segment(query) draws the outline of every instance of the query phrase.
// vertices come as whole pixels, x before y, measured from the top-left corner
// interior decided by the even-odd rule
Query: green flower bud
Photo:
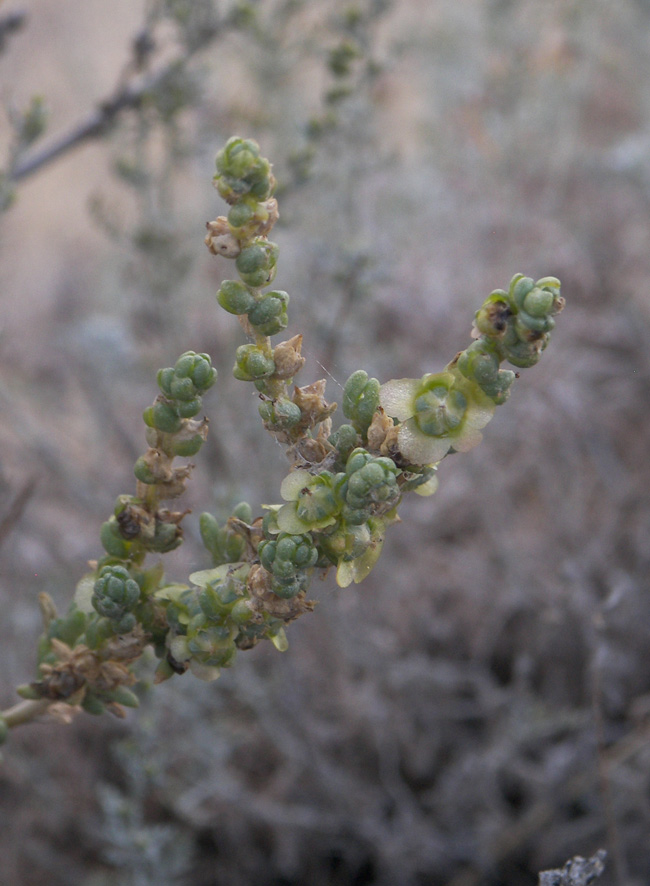
[[[268,336],[274,335],[287,327],[288,323],[287,308],[289,297],[285,291],[271,291],[263,295],[248,312],[248,320],[258,333]]]
[[[379,406],[379,393],[380,385],[377,379],[368,377],[367,373],[362,370],[358,370],[350,376],[344,387],[342,407],[344,415],[351,421],[357,431],[365,436],[374,414]]]
[[[464,377],[477,383],[486,395],[492,399],[496,405],[500,405],[506,401],[509,395],[509,389],[515,377],[514,372],[499,369],[501,359],[498,346],[490,339],[484,337],[474,342],[458,356],[457,365],[459,370]]]
[[[253,218],[255,210],[255,203],[246,202],[244,199],[232,206],[227,217],[230,227],[235,230],[241,229]]]
[[[107,553],[111,556],[120,559],[127,559],[133,543],[126,541],[120,532],[119,525],[113,515],[109,520],[102,524],[100,532],[100,540]]]
[[[263,238],[256,238],[251,244],[242,249],[236,260],[236,267],[244,283],[254,288],[262,287],[272,282],[275,275],[279,250],[276,244]]]
[[[246,543],[244,538],[227,524],[221,525],[210,513],[203,513],[200,518],[200,531],[204,546],[211,553],[215,567],[227,563],[234,563],[241,560],[246,549]],[[243,501],[234,509],[233,516],[237,517],[247,523],[252,521],[252,513],[249,505]]]
[[[347,506],[353,510],[361,511],[381,505],[387,508],[393,507],[401,495],[397,482],[397,467],[391,459],[383,457],[374,457],[363,448],[358,448],[352,452],[346,465],[347,484],[343,487]],[[362,522],[354,518],[351,522]]]
[[[511,281],[508,294],[512,308],[516,311],[521,310],[525,300],[528,295],[535,286],[533,279],[519,274],[514,276]]]
[[[183,532],[180,526],[175,523],[171,523],[157,520],[153,538],[146,539],[141,537],[141,542],[148,551],[158,553],[166,553],[175,549],[181,545],[183,538]]]
[[[231,610],[230,615],[231,620],[237,625],[243,625],[250,621],[253,616],[253,612],[250,607],[246,599],[239,599],[234,604]]]
[[[507,293],[502,290],[495,290],[485,301],[482,306],[475,314],[475,325],[479,332],[492,338],[502,337],[506,330],[508,320],[512,312]]]
[[[274,400],[265,400],[259,405],[258,410],[263,421],[267,424],[276,428],[283,429],[288,429],[295,426],[301,420],[302,414],[300,407],[292,401],[285,397]]]
[[[148,485],[154,485],[159,481],[152,472],[144,457],[145,456],[140,456],[137,460],[134,466],[134,475],[139,481]]]
[[[534,342],[522,341],[518,341],[504,348],[504,358],[508,360],[511,364],[520,368],[528,368],[536,364],[540,360],[541,352],[546,346],[547,342],[547,337],[543,337]]]
[[[260,156],[259,147],[255,141],[236,138],[232,138],[218,154],[216,159],[217,173],[215,183],[222,197],[231,203],[235,203],[242,197],[249,195],[259,200],[266,200],[273,191],[274,182],[269,161]]]
[[[197,434],[188,439],[182,440],[173,440],[171,446],[171,450],[174,455],[181,457],[192,457],[199,451],[204,442],[204,438],[201,434]]]
[[[137,695],[124,686],[118,686],[111,694],[111,700],[120,705],[131,708],[138,708],[140,705],[140,701]]]
[[[104,703],[95,695],[87,691],[81,704],[82,709],[91,715],[98,716],[104,713],[106,709]]]
[[[109,619],[116,633],[127,633],[135,627],[136,619],[132,612],[140,599],[140,588],[138,584],[130,575],[126,567],[119,566],[105,566],[101,571],[95,584],[91,601],[94,608],[101,615]]]
[[[319,538],[319,546],[331,563],[347,562],[355,559],[363,554],[370,545],[372,540],[370,530],[367,524],[364,522],[357,525],[340,524],[331,532],[322,534]]]
[[[250,381],[269,377],[275,371],[275,363],[272,356],[267,356],[258,346],[251,344],[238,346],[236,353],[236,362],[233,371],[234,377],[241,380]]]
[[[204,353],[198,354],[193,351],[186,351],[179,359],[176,363],[174,369],[175,376],[179,379],[190,379],[196,390],[202,393],[209,389],[215,383],[217,376],[217,371],[212,367],[210,355]]]
[[[217,299],[220,305],[228,312],[239,315],[246,313],[255,305],[255,299],[249,288],[239,281],[224,280],[217,294]]]
[[[538,283],[526,296],[521,306],[522,310],[534,317],[545,317],[551,313],[555,304],[555,294],[551,289],[541,288]]]
[[[260,561],[264,568],[273,575],[271,589],[278,597],[289,598],[296,596],[306,584],[308,579],[307,571],[315,565],[318,559],[318,551],[309,534],[293,535],[281,531],[278,536],[263,540],[260,544],[258,550]]]
[[[174,404],[159,399],[151,406],[147,407],[143,414],[143,418],[146,425],[165,433],[175,433],[181,426],[181,419],[178,411]]]
[[[177,401],[176,406],[176,411],[181,418],[191,418],[195,416],[201,411],[203,406],[201,397],[197,397],[188,401]]]

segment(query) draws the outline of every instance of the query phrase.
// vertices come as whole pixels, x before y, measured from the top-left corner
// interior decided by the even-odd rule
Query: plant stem
[[[26,700],[22,701],[0,713],[0,715],[6,723],[9,728],[30,722],[46,711],[52,703],[50,699],[38,699],[36,700]]]

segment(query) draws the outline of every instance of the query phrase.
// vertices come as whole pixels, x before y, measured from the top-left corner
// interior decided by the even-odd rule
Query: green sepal
[[[217,299],[222,308],[231,313],[237,315],[245,314],[254,307],[256,301],[254,296],[250,289],[239,281],[226,280],[221,283],[219,291],[217,293]]]

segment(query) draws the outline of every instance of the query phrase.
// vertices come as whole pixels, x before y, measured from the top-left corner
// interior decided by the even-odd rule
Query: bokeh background
[[[276,285],[291,292],[289,333],[303,332],[308,363],[300,383],[326,376],[331,399],[357,367],[384,380],[441,369],[468,341],[473,312],[486,295],[516,273],[560,276],[567,305],[540,365],[524,373],[476,450],[444,461],[435,497],[406,503],[377,568],[362,585],[338,590],[331,578],[313,588],[318,610],[291,627],[287,654],[257,646],[212,685],[184,676],[143,694],[141,708],[122,721],[83,715],[69,725],[29,725],[12,734],[0,772],[0,883],[25,886],[147,886],[151,884],[309,886],[520,886],[537,883],[537,872],[605,846],[610,854],[603,885],[641,886],[650,882],[650,351],[650,3],[640,0],[260,0],[248,3],[177,0],[68,0],[0,3],[0,18],[23,11],[22,27],[5,31],[0,59],[4,177],[0,248],[0,689],[3,707],[14,703],[14,685],[33,680],[39,591],[47,590],[62,609],[99,546],[98,529],[119,493],[132,491],[132,464],[144,445],[140,413],[155,395],[154,373],[188,348],[210,352],[221,376],[206,401],[212,429],[187,496],[186,545],[167,559],[170,578],[206,565],[195,518],[204,509],[225,517],[233,503],[277,501],[284,454],[260,428],[254,394],[229,374],[241,330],[213,301],[220,280],[233,274],[227,261],[207,255],[203,224],[223,210],[210,182],[215,152],[232,133],[255,137],[276,166],[282,219],[273,236],[282,249]],[[51,145],[77,130],[106,101],[147,81],[155,84],[96,137],[51,157]],[[25,148],[17,133],[39,118],[39,96],[49,111],[46,132]],[[343,69],[335,63],[345,42],[356,51]]]

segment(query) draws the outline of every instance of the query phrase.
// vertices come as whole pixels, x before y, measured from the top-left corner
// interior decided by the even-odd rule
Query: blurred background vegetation
[[[141,709],[124,721],[80,717],[71,725],[34,725],[15,731],[0,771],[0,882],[25,886],[147,886],[151,884],[310,886],[485,886],[534,884],[539,870],[606,845],[611,857],[603,883],[641,886],[650,882],[650,494],[650,90],[650,4],[644,0],[274,0],[69,0],[64,4],[0,3],[1,124],[0,349],[0,654],[3,706],[13,703],[13,687],[32,678],[40,625],[36,594],[45,589],[64,609],[88,559],[99,555],[98,529],[118,494],[133,489],[132,465],[143,446],[142,408],[155,396],[154,375],[187,348],[210,352],[221,376],[206,401],[212,434],[198,461],[186,506],[225,515],[236,500],[277,501],[284,457],[260,427],[254,396],[229,374],[241,330],[212,300],[230,265],[204,250],[204,223],[224,210],[210,184],[215,151],[233,133],[256,138],[275,164],[282,219],[274,234],[281,249],[277,286],[291,292],[290,333],[303,332],[308,363],[301,383],[327,375],[333,400],[350,372],[361,367],[382,380],[438,370],[468,341],[473,310],[516,272],[559,275],[568,304],[541,365],[524,375],[477,450],[442,464],[436,497],[411,503],[389,535],[381,563],[361,586],[338,590],[331,579],[315,588],[317,612],[291,628],[287,654],[257,646],[210,686],[185,676],[143,695]],[[166,567],[172,579],[207,565],[195,517],[187,518],[186,543]]]

